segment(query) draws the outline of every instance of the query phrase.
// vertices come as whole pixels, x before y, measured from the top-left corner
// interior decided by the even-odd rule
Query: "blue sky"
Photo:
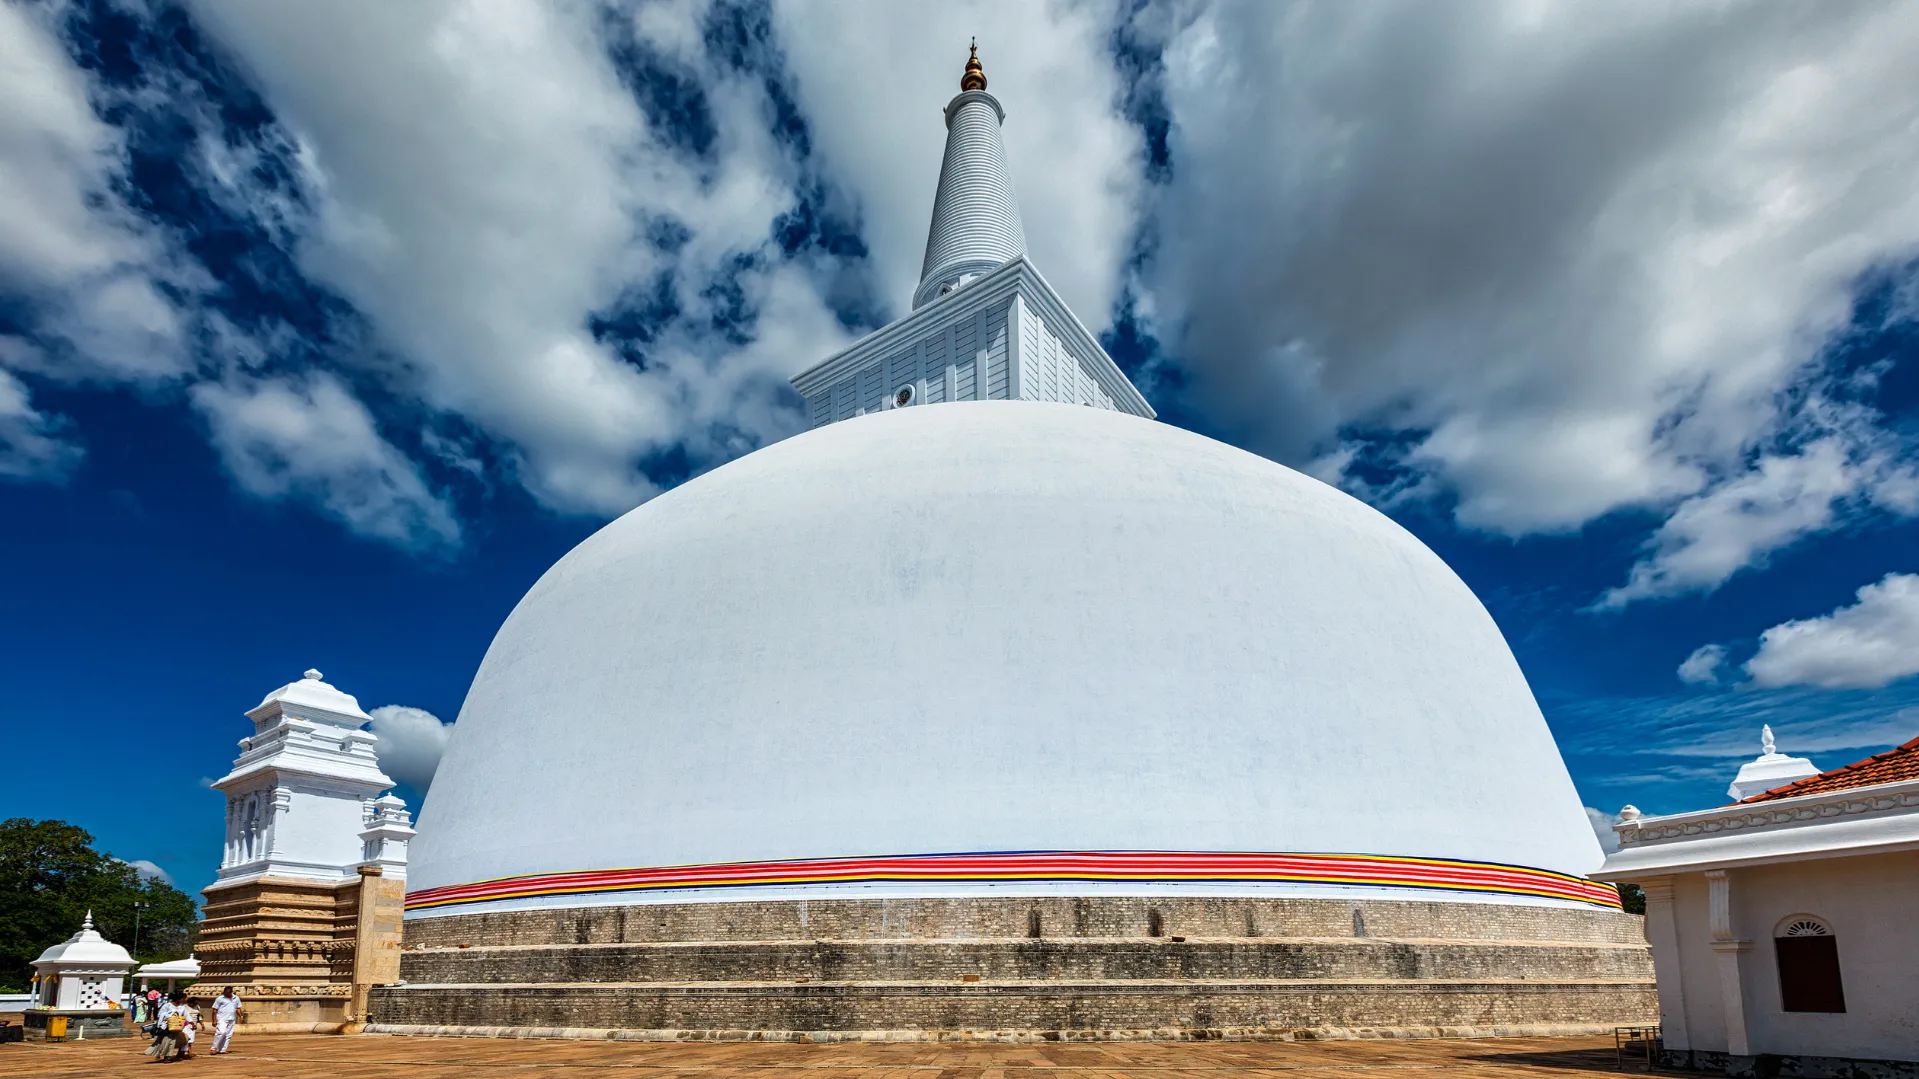
[[[1919,197],[1909,181],[1919,163],[1919,16],[1895,3],[1822,9],[1732,4],[1711,12],[1628,5],[1603,19],[1574,5],[983,4],[798,7],[743,3],[309,5],[248,0],[0,0],[0,173],[0,724],[17,753],[0,814],[65,817],[194,889],[217,863],[222,804],[203,782],[224,772],[260,696],[313,665],[367,706],[408,705],[451,720],[493,631],[539,572],[615,514],[803,424],[786,377],[902,311],[915,281],[942,135],[937,119],[973,33],[1008,113],[1007,143],[1035,260],[1171,421],[1339,483],[1415,531],[1473,586],[1509,636],[1590,807],[1675,811],[1714,803],[1769,721],[1784,748],[1830,768],[1919,733]]]

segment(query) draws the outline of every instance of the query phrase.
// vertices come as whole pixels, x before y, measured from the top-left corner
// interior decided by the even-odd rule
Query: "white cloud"
[[[1857,602],[1817,618],[1785,622],[1762,633],[1759,651],[1744,667],[1756,686],[1810,685],[1829,689],[1878,687],[1919,673],[1919,574],[1891,574],[1858,590]]]
[[[452,724],[442,722],[433,714],[421,709],[397,705],[388,705],[372,709],[369,730],[378,737],[375,750],[382,769],[394,779],[424,794],[429,788],[451,734]]]
[[[1185,353],[1193,401],[1241,441],[1285,461],[1305,462],[1334,449],[1341,428],[1386,432],[1413,445],[1398,458],[1456,497],[1461,524],[1507,534],[1570,529],[1624,507],[1679,511],[1615,603],[1703,587],[1834,521],[1834,501],[1883,485],[1867,443],[1790,436],[1806,422],[1794,395],[1819,379],[1818,350],[1849,319],[1851,292],[1863,272],[1919,254],[1919,170],[1918,8],[1887,2],[1817,10],[1753,3],[1703,5],[1509,2],[1465,6],[1214,3],[1170,29],[1166,81],[1175,172],[1155,208],[1160,258],[1150,274],[1163,332]]]
[[[182,318],[158,286],[194,276],[177,265],[150,226],[125,204],[113,185],[126,171],[119,133],[94,115],[84,74],[69,60],[48,22],[58,8],[0,3],[0,40],[7,48],[0,75],[0,191],[0,288],[34,304],[34,330],[63,346],[57,364],[35,350],[42,371],[60,378],[148,379],[179,374],[188,362],[182,344]]]
[[[357,531],[423,550],[456,546],[460,529],[450,509],[429,487],[416,466],[380,435],[367,408],[331,376],[315,374],[298,378],[246,379],[199,383],[190,397],[210,426],[213,441],[234,478],[247,492],[269,500],[297,495],[312,500]]]
[[[1612,829],[1620,820],[1617,814],[1607,813],[1588,806],[1583,808],[1605,854],[1615,853],[1620,845],[1618,834]]]
[[[157,880],[163,883],[171,885],[174,881],[168,873],[154,862],[144,859],[137,859],[130,861],[122,861],[134,870],[141,878]]]
[[[1382,504],[1450,498],[1462,525],[1509,534],[1572,529],[1620,508],[1650,509],[1663,522],[1609,606],[1710,588],[1803,538],[1872,512],[1919,514],[1919,468],[1877,416],[1839,409],[1819,352],[1845,322],[1861,274],[1919,254],[1919,139],[1919,11],[1883,0],[1827,11],[1750,2],[1684,6],[1493,0],[1458,11],[1402,4],[986,2],[938,5],[774,3],[770,36],[746,44],[784,60],[813,156],[780,140],[765,70],[742,71],[714,49],[707,0],[641,2],[188,0],[193,18],[258,88],[277,120],[256,146],[232,135],[177,72],[153,71],[140,100],[169,100],[200,132],[188,170],[217,204],[257,225],[365,322],[329,346],[229,324],[205,308],[215,290],[181,245],[119,197],[126,146],[94,107],[117,99],[67,58],[49,24],[60,8],[0,4],[0,37],[17,46],[0,87],[0,203],[32,209],[0,218],[0,287],[33,299],[37,348],[0,347],[0,474],[49,479],[70,470],[79,450],[27,394],[40,380],[186,383],[243,491],[311,501],[357,531],[415,547],[446,547],[459,533],[450,505],[421,468],[471,476],[488,463],[559,511],[615,514],[656,492],[644,466],[667,454],[696,472],[803,426],[783,379],[847,342],[834,308],[880,291],[899,314],[917,274],[943,137],[938,108],[954,93],[965,38],[979,32],[1035,260],[1090,326],[1102,327],[1123,284],[1181,363],[1189,406],[1234,441],[1337,480]],[[626,40],[697,92],[710,144],[651,123],[608,48]],[[857,222],[871,260],[782,251],[771,235],[805,193]],[[1173,164],[1163,186],[1143,181],[1143,138],[1118,107],[1143,86],[1165,91]],[[670,311],[627,349],[594,333],[593,319],[642,295]],[[1165,44],[1165,71],[1116,71],[1119,39]],[[300,344],[352,372],[288,375]],[[348,384],[395,406],[386,438]],[[1349,474],[1384,459],[1404,472],[1376,489]],[[293,163],[296,191],[259,181],[279,154]],[[1135,240],[1153,260],[1127,282]],[[349,433],[336,453],[304,437]]]
[[[1815,397],[1797,408],[1790,419],[1808,437],[1791,451],[1761,454],[1749,466],[1679,504],[1646,543],[1646,553],[1632,569],[1626,583],[1603,594],[1595,606],[1613,609],[1637,600],[1715,588],[1740,570],[1764,565],[1770,555],[1807,536],[1835,528],[1868,508],[1903,517],[1919,512],[1912,468],[1898,459],[1905,447],[1892,432],[1874,426],[1881,417],[1858,406],[1843,406]]]
[[[80,447],[62,438],[59,433],[64,424],[60,418],[38,411],[33,407],[28,389],[22,382],[4,369],[0,369],[0,479],[25,480],[62,480],[84,455]]]
[[[1687,657],[1677,669],[1678,678],[1687,684],[1704,685],[1715,684],[1718,680],[1718,673],[1726,658],[1727,650],[1723,645],[1709,643],[1698,648]]]
[[[319,223],[298,245],[307,272],[354,301],[401,364],[393,379],[434,409],[459,414],[505,446],[523,484],[555,508],[615,514],[656,492],[637,464],[645,456],[685,443],[696,463],[710,464],[800,428],[799,413],[780,396],[784,378],[829,353],[846,339],[820,294],[825,285],[805,262],[783,260],[771,239],[773,221],[796,204],[793,167],[769,131],[763,82],[713,63],[693,29],[704,5],[640,6],[630,29],[649,48],[683,66],[706,92],[717,131],[710,157],[699,159],[650,126],[608,58],[598,8],[516,1],[322,4],[200,0],[193,8],[257,78],[280,120],[296,135],[320,209]],[[666,273],[680,318],[649,346],[644,369],[624,360],[589,332],[590,315]],[[763,313],[763,332],[745,347],[704,331],[726,300],[706,290],[716,274],[745,262],[740,289]],[[668,252],[647,239],[650,225],[670,219],[687,229],[686,243]],[[740,431],[744,446],[711,434],[716,427]]]

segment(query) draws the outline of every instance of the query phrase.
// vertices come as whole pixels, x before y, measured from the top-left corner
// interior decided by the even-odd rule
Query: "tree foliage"
[[[1636,884],[1625,883],[1616,885],[1622,904],[1623,910],[1627,913],[1644,915],[1646,908],[1646,900],[1642,889]]]
[[[136,903],[141,903],[137,959],[144,963],[181,958],[189,954],[198,931],[198,909],[192,898],[164,881],[143,877],[130,865],[94,849],[91,834],[63,821],[14,818],[0,822],[0,991],[23,992],[33,972],[31,964],[45,949],[73,935],[91,909],[96,930],[111,941],[134,950]]]

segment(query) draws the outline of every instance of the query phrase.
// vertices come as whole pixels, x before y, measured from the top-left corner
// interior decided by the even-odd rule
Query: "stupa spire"
[[[1025,254],[1025,234],[1007,167],[1000,131],[1005,112],[995,97],[986,91],[987,80],[974,43],[962,74],[961,91],[944,109],[948,133],[920,282],[912,303],[915,309],[964,284],[967,280]]]

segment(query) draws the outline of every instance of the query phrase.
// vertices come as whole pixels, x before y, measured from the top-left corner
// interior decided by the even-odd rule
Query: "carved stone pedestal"
[[[386,878],[378,866],[364,866],[354,879],[336,882],[311,879],[264,877],[217,883],[204,890],[207,902],[199,947],[202,974],[192,993],[203,1008],[229,984],[245,1002],[249,1032],[335,1032],[363,1019],[368,986],[398,981],[404,880]]]

